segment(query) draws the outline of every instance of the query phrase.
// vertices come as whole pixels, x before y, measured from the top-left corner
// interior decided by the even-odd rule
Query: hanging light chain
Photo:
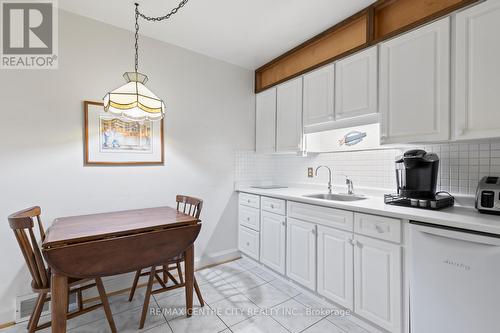
[[[168,19],[173,15],[177,13],[182,7],[184,7],[188,0],[182,0],[177,7],[173,8],[169,13],[163,16],[155,17],[151,17],[147,16],[142,13],[140,13],[138,8],[139,4],[135,2],[135,72],[138,73],[138,52],[139,44],[138,46],[139,38],[139,25],[138,20],[139,16],[144,19],[148,21],[162,21]]]
[[[136,3],[135,6],[136,6],[135,9],[135,71],[137,74],[138,70],[138,49],[139,31],[139,27],[138,20],[139,16],[138,3]]]
[[[178,6],[174,8],[167,14],[163,16],[155,17],[151,17],[147,16],[142,13],[139,12],[139,15],[144,19],[148,21],[160,21],[168,19],[173,15],[177,13],[182,7],[184,7],[188,0],[182,0],[178,5]]]

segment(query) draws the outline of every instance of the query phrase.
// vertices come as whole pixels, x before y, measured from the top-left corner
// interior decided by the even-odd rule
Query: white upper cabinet
[[[401,247],[384,241],[377,240],[355,234],[354,241],[354,257],[355,313],[377,324],[388,331],[396,333],[401,332],[402,302],[402,270]]]
[[[353,237],[352,232],[348,232],[322,226],[317,226],[318,231],[317,248],[317,292],[321,295],[353,311],[353,247],[351,243]]]
[[[449,140],[450,116],[450,19],[447,17],[431,24],[422,27],[383,43],[380,46],[380,80],[379,95],[381,119],[381,143],[400,143]]]
[[[303,150],[303,137],[302,92],[302,76],[282,84],[277,87],[277,122],[276,145],[276,150],[279,152],[294,152]]]
[[[286,249],[285,245],[286,233],[286,220],[285,216],[280,215],[268,212],[262,211],[262,218],[260,236],[260,261],[265,265],[273,269],[282,274],[285,274],[285,253]]]
[[[314,291],[316,287],[316,225],[311,223],[305,222],[291,218],[287,218],[287,226],[286,265],[286,272],[288,277],[302,285]]]
[[[303,92],[304,104],[304,126],[308,126],[322,123],[334,120],[334,83],[335,65],[331,64],[304,75],[303,80],[304,91]]]
[[[256,151],[260,153],[273,153],[276,149],[275,142],[276,144],[276,88],[271,88],[256,95]]]
[[[500,1],[487,1],[456,14],[455,45],[455,87],[454,98],[455,102],[454,135],[454,139],[476,139],[496,137],[500,137],[500,91],[499,87],[500,71]]]
[[[378,112],[377,111],[377,81],[378,77],[377,60],[377,47],[375,46],[368,49],[348,57],[339,61],[335,64],[335,120],[349,118]]]

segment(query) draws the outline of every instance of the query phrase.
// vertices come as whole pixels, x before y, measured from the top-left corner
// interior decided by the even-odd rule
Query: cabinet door
[[[318,261],[317,271],[318,277],[318,282],[317,289],[318,293],[343,306],[353,311],[353,247],[351,243],[353,237],[352,233],[322,226],[318,226],[318,252],[317,250]]]
[[[449,96],[450,76],[450,19],[446,18],[380,44],[380,87],[379,92],[381,120],[381,143],[400,143],[432,141],[449,139],[450,115]]]
[[[334,120],[334,75],[335,71],[334,63],[316,70],[303,76],[304,94],[304,126],[308,126],[330,121]]]
[[[362,236],[355,235],[354,240],[354,275],[355,313],[392,332],[401,332],[402,308],[402,277],[401,246],[378,240]]]
[[[303,133],[302,118],[302,77],[297,78],[282,84],[277,87],[277,120],[276,149],[278,152],[303,151],[302,142]]]
[[[261,221],[260,244],[260,261],[264,264],[282,274],[285,274],[285,253],[286,249],[285,245],[286,233],[286,221],[284,216],[268,212],[262,211],[261,214],[262,223]]]
[[[290,218],[288,218],[287,225],[287,235],[286,268],[287,276],[297,282],[308,288],[315,290],[316,284],[316,257],[315,253],[316,247],[316,226],[311,223],[304,222]]]
[[[455,100],[454,135],[455,139],[474,139],[500,137],[500,91],[499,87],[500,69],[500,44],[499,40],[500,22],[500,1],[487,1],[456,14],[455,43],[456,47],[455,56],[455,91],[454,96]]]
[[[378,71],[377,66],[377,48],[376,46],[338,61],[335,65],[335,120],[354,117],[377,112],[377,75]]]
[[[270,153],[275,152],[276,132],[276,88],[271,88],[256,95],[256,151],[262,153]]]

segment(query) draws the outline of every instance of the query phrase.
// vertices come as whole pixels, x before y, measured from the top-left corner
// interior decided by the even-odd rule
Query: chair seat
[[[95,284],[91,278],[86,278],[82,279],[80,278],[68,277],[68,287],[70,288],[79,285],[87,283],[87,282],[93,282],[89,284]],[[50,292],[50,274],[49,276],[49,282],[47,287],[40,288],[36,286],[35,281],[31,281],[31,287],[33,291],[33,292],[40,293],[45,293]]]

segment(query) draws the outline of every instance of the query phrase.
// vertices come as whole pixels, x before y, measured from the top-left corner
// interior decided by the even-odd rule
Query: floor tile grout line
[[[323,317],[317,321],[303,329],[304,330],[299,331],[299,333],[301,333],[308,329],[324,320],[327,320],[325,319],[329,316],[324,316],[326,317]],[[333,325],[337,327],[337,326],[332,323]],[[330,321],[327,322],[331,323]],[[342,330],[342,331],[346,332],[343,330]]]
[[[157,306],[160,310],[161,311],[161,315],[162,315],[166,323],[170,329],[171,332],[174,333],[175,333],[172,328],[166,317],[163,312],[163,310],[159,303],[158,304],[158,300],[153,296],[155,295],[152,295],[155,302]],[[158,326],[160,326],[159,324]]]

